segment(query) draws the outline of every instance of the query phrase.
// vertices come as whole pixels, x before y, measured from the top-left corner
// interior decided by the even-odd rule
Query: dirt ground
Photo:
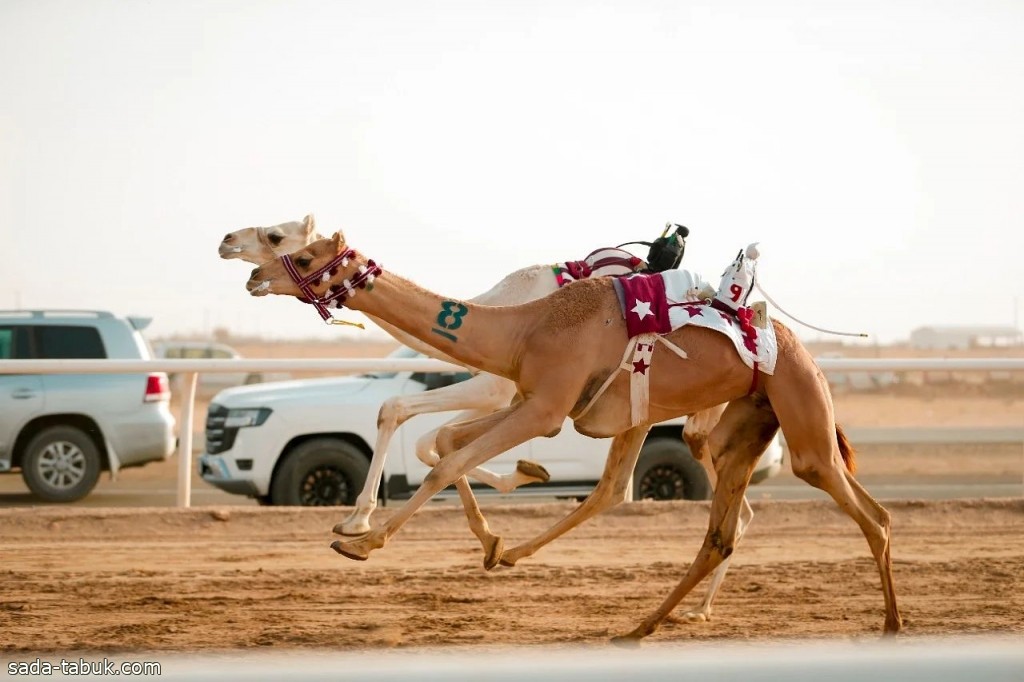
[[[408,647],[597,644],[632,629],[675,585],[701,542],[706,525],[707,503],[628,503],[597,517],[513,568],[484,572],[480,553],[457,506],[427,507],[367,562],[353,562],[330,551],[331,525],[341,518],[341,510],[276,508],[188,509],[13,509],[0,511],[3,591],[0,595],[0,650],[7,652],[87,651],[189,651],[262,647],[338,650]],[[884,619],[879,577],[858,528],[829,502],[754,502],[756,517],[737,554],[710,624],[668,624],[646,641],[651,645],[697,640],[825,639],[876,638]],[[894,519],[893,551],[895,580],[908,637],[956,634],[1024,634],[1024,499],[887,503]],[[510,544],[529,538],[569,511],[574,502],[484,507],[492,526]],[[698,603],[692,594],[682,607]]]

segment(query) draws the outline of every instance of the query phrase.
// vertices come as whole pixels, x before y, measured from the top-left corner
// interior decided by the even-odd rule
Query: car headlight
[[[259,426],[263,424],[272,412],[270,408],[238,408],[234,409],[229,409],[224,424],[224,428],[235,428],[255,426]]]

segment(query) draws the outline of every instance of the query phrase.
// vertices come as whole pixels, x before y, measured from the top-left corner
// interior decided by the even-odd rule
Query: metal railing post
[[[190,508],[192,457],[193,424],[195,397],[198,373],[194,372],[189,372],[180,375],[181,385],[184,390],[185,396],[181,404],[182,412],[182,421],[179,432],[177,498],[177,507]]]

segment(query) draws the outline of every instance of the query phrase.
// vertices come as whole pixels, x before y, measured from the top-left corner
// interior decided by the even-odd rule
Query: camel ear
[[[341,230],[334,232],[332,239],[336,253],[340,253],[345,247],[345,238]]]
[[[307,214],[303,220],[303,224],[305,233],[308,236],[313,234],[315,230],[315,219],[313,214]]]

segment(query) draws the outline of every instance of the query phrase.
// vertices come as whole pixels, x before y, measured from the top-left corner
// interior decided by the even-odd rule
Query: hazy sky
[[[817,325],[870,332],[882,343],[905,337],[917,325],[954,322],[1011,325],[1024,300],[1024,108],[1024,1],[783,0],[439,2],[0,0],[0,307],[94,307],[155,317],[150,336],[227,327],[238,333],[328,338],[359,333],[323,327],[313,309],[285,297],[250,299],[243,287],[251,265],[218,260],[215,247],[226,231],[316,215],[321,231],[344,228],[351,244],[398,273],[447,296],[472,297],[518,266],[581,258],[594,248],[657,235],[667,220],[688,224],[692,231],[684,263],[715,282],[740,246],[761,241],[760,282],[783,307]]]

